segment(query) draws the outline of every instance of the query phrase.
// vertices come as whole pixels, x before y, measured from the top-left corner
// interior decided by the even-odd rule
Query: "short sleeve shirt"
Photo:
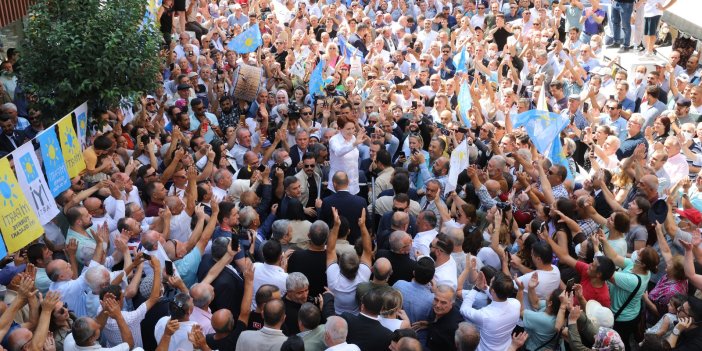
[[[337,263],[333,263],[328,266],[326,271],[328,284],[328,288],[333,292],[335,298],[334,305],[336,314],[339,315],[345,312],[356,314],[359,312],[359,307],[355,299],[356,286],[361,283],[369,280],[371,273],[370,268],[365,264],[360,264],[356,277],[351,281],[341,274],[339,264]]]
[[[608,286],[605,284],[598,288],[594,287],[589,279],[587,271],[590,266],[584,262],[578,261],[575,267],[581,278],[580,283],[582,287],[584,296],[586,300],[595,300],[599,302],[602,306],[606,307],[610,307],[611,304],[609,290]]]
[[[611,309],[615,314],[624,304],[630,295],[636,288],[638,280],[632,270],[634,266],[634,261],[628,258],[624,258],[625,266],[621,271],[614,273],[614,283],[607,282],[610,290],[611,304]],[[650,273],[644,275],[638,275],[641,279],[641,283],[633,298],[630,303],[626,305],[621,313],[616,320],[620,322],[632,321],[638,314],[640,310],[640,301],[650,278]]]
[[[523,321],[525,330],[530,334],[525,345],[527,350],[534,350],[545,344],[551,339],[551,343],[547,346],[553,346],[553,341],[557,340],[553,337],[556,332],[554,328],[556,320],[556,315],[550,315],[544,312],[545,304],[542,299],[540,302],[540,310],[538,311],[524,310]],[[551,347],[546,347],[542,349],[548,349]]]

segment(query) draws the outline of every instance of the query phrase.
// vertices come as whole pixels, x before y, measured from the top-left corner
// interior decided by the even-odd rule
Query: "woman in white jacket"
[[[329,142],[330,166],[328,188],[334,192],[332,178],[337,171],[342,171],[348,174],[349,181],[349,192],[356,195],[359,191],[359,151],[357,146],[365,141],[368,137],[366,134],[365,129],[357,125],[355,121],[347,120],[344,118],[339,118],[337,122],[340,132],[333,136]]]

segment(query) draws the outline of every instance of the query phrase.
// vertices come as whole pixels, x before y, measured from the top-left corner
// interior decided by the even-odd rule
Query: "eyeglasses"
[[[302,115],[312,115],[312,112],[301,112]]]
[[[449,51],[442,51],[443,54],[448,54],[451,52]]]
[[[382,103],[384,104],[388,104],[391,102],[388,100],[383,100]]]
[[[393,209],[392,207],[393,212],[402,212],[406,211],[406,208],[400,208],[393,206]]]
[[[315,168],[316,165],[313,164],[309,165],[306,164],[302,166],[307,169],[308,168],[310,169]]]
[[[369,120],[368,123],[369,125],[373,125],[377,123],[377,121],[373,120]]]
[[[365,109],[371,109],[375,108],[375,106],[365,106]]]
[[[618,109],[618,106],[606,106],[610,109]]]
[[[146,106],[153,106],[157,104],[154,102],[150,102],[146,104],[148,105]]]

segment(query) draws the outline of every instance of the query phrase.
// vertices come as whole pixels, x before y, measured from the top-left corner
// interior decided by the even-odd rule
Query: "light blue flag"
[[[464,45],[464,48],[458,53],[453,57],[454,64],[456,68],[456,73],[463,72],[467,72],[466,59],[466,50]]]
[[[549,158],[553,164],[560,165],[564,166],[567,170],[567,179],[574,180],[574,177],[572,173],[565,153],[562,147],[561,142],[559,137],[556,137],[552,144],[550,152],[547,157]]]
[[[310,76],[309,87],[309,95],[314,103],[315,95],[320,96],[325,96],[325,81],[323,77],[323,71],[325,63],[324,60],[320,60],[320,61],[317,65],[313,71]]]
[[[559,137],[561,131],[570,123],[568,118],[558,114],[546,111],[538,110],[529,110],[514,117],[514,128],[518,128],[524,126],[531,140],[539,152],[543,154],[549,154],[551,146]]]
[[[342,56],[344,56],[346,64],[350,64],[352,56],[356,56],[359,57],[362,64],[365,63],[365,58],[360,50],[349,43],[344,36],[340,35],[338,36],[339,46],[339,51]]]
[[[461,119],[466,129],[471,127],[469,116],[469,112],[472,107],[472,98],[470,92],[470,88],[467,80],[464,80],[460,87],[460,90],[457,98],[458,106],[458,111]]]
[[[61,193],[69,188],[71,183],[64,160],[61,148],[53,126],[37,136],[41,149],[41,153],[45,171],[46,178],[53,197],[57,197]]]
[[[262,45],[262,38],[258,23],[255,24],[232,39],[228,44],[228,48],[240,54],[246,54],[255,51],[258,47]]]

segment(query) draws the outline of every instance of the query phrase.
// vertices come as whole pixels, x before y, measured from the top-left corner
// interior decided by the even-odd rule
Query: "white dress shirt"
[[[214,201],[219,203],[225,199],[228,193],[227,190],[222,189],[216,186],[212,186],[212,198]]]
[[[669,181],[672,186],[681,180],[689,177],[689,166],[687,162],[687,158],[683,154],[679,153],[667,159],[667,161],[663,167],[670,177]]]
[[[330,166],[328,184],[329,189],[334,192],[332,178],[337,171],[342,171],[347,174],[349,181],[348,191],[352,194],[356,194],[360,191],[359,184],[359,150],[354,145],[356,139],[354,135],[351,140],[346,141],[340,132],[331,138],[329,142],[329,148]]]
[[[464,297],[460,312],[463,317],[468,321],[474,324],[480,331],[480,342],[476,350],[481,351],[506,350],[511,343],[511,334],[520,317],[520,302],[513,298],[509,298],[503,302],[492,301],[490,304],[478,310],[473,308],[473,303],[478,292],[477,290],[472,290],[468,291],[464,291]]]
[[[417,260],[415,254],[418,250],[423,256],[429,256],[430,252],[430,248],[429,247],[431,243],[437,235],[438,233],[436,229],[430,229],[432,230],[421,232],[416,234],[415,238],[413,239],[412,248],[410,252],[410,259]]]

